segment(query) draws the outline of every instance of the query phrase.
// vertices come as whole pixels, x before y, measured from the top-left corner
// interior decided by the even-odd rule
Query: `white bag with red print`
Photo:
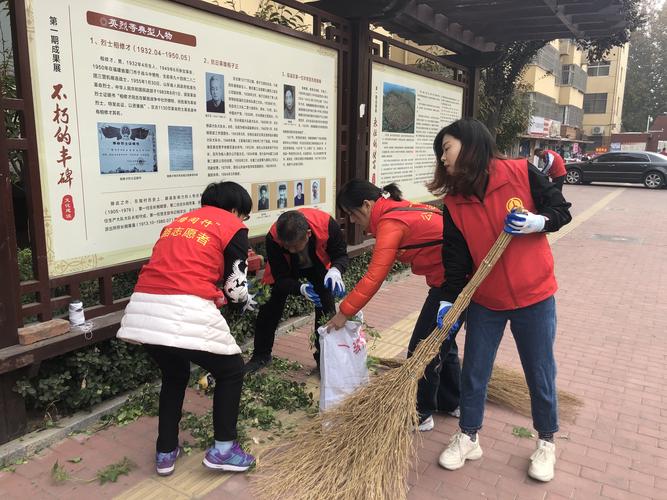
[[[366,384],[368,380],[366,337],[362,326],[363,316],[360,311],[353,321],[347,321],[342,329],[327,331],[325,327],[320,327],[318,331],[320,335],[320,373],[321,377],[320,392],[320,412],[328,409],[335,405],[361,385]]]

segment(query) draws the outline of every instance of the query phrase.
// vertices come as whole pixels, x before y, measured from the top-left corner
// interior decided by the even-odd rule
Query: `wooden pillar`
[[[0,287],[0,348],[18,344],[18,313],[19,279],[13,205],[12,200],[12,182],[10,177],[5,124],[3,119],[0,124],[0,168],[0,273],[3,277],[3,283]],[[4,106],[2,108],[4,115]]]
[[[352,83],[350,105],[350,125],[351,129],[350,160],[348,170],[343,181],[355,178],[368,179],[369,129],[370,99],[370,74],[371,66],[369,40],[370,35],[368,19],[364,18],[351,21],[352,40],[351,53],[351,65],[352,69],[351,78]],[[350,223],[347,232],[347,242],[352,245],[361,243],[364,237],[360,228]]]
[[[2,94],[0,104],[3,116],[0,120],[0,274],[2,281],[0,288],[0,349],[18,344],[18,331],[20,307],[19,296],[19,276],[11,178],[9,166],[9,144],[4,117],[8,102]],[[0,375],[0,445],[22,434],[26,426],[26,413],[23,398],[13,391],[19,371]],[[16,25],[12,9],[12,25]],[[16,37],[14,36],[14,47],[16,47]]]
[[[0,375],[0,445],[24,434],[26,429],[26,425],[27,419],[25,405],[23,398],[13,390],[17,381],[23,374],[23,369]]]
[[[0,135],[3,139],[0,143],[0,168],[0,216],[2,220],[0,224],[0,273],[3,277],[3,283],[0,287],[0,348],[6,347],[18,344],[18,307],[19,283],[17,255],[12,202],[12,186],[9,174],[5,124],[4,120],[0,120]],[[23,433],[26,423],[25,405],[22,398],[13,390],[17,377],[17,372],[0,375],[0,444],[7,442]]]
[[[9,163],[9,143],[6,130],[5,115],[9,101],[4,94],[4,89],[0,89],[3,93],[0,97],[0,110],[3,116],[0,120],[0,276],[3,276],[3,283],[0,287],[0,348],[18,344],[19,306],[19,277],[17,249],[13,203],[13,191]]]
[[[0,348],[6,347],[18,344],[18,307],[19,285],[17,254],[12,202],[12,187],[9,173],[7,143],[5,139],[6,135],[4,120],[0,120],[0,151],[0,186],[0,216],[2,220],[0,224],[0,273],[3,277],[3,283],[0,287]],[[19,372],[14,372],[0,375],[0,444],[7,442],[23,434],[26,426],[26,414],[24,402],[21,396],[13,391]]]
[[[463,114],[467,117],[477,118],[479,113],[479,102],[480,80],[480,71],[478,67],[472,66],[468,66],[468,82],[466,90],[467,94],[466,107]]]

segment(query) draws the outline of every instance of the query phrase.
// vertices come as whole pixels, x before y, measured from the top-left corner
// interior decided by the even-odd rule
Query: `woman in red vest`
[[[560,154],[553,150],[536,148],[533,154],[543,161],[542,173],[548,176],[557,188],[562,191],[565,178],[567,173],[564,160]]]
[[[408,348],[408,356],[412,355],[418,343],[429,335],[435,327],[435,316],[440,302],[440,289],[444,280],[444,270],[442,264],[442,218],[440,210],[430,205],[415,204],[403,199],[401,192],[395,184],[391,184],[382,189],[365,180],[354,179],[343,185],[337,196],[338,207],[349,216],[350,220],[375,237],[376,241],[368,270],[355,287],[340,304],[340,311],[327,323],[332,328],[342,328],[347,320],[357,314],[371,299],[383,283],[396,260],[410,264],[413,273],[424,276],[430,289],[415,326]],[[418,385],[417,404],[420,420],[419,431],[427,431],[434,428],[432,413],[436,411],[445,411],[456,416],[459,402],[459,384],[460,368],[456,343],[453,334],[442,346],[440,354],[430,363]]]
[[[130,342],[143,344],[162,372],[159,408],[159,429],[157,441],[156,467],[158,475],[170,475],[174,470],[176,460],[180,454],[178,435],[184,397],[190,375],[190,362],[194,362],[212,374],[216,381],[213,403],[213,422],[215,443],[206,453],[203,464],[210,469],[229,471],[246,471],[254,462],[254,458],[243,451],[237,441],[237,422],[243,379],[243,362],[240,349],[218,308],[228,301],[252,309],[253,301],[249,295],[246,281],[248,238],[248,230],[243,223],[251,212],[252,201],[245,188],[233,182],[210,184],[203,193],[200,208],[180,216],[162,230],[148,263],[143,267],[121,323],[117,337]]]
[[[454,470],[463,466],[466,459],[477,459],[483,456],[477,432],[482,426],[486,393],[497,349],[508,321],[517,347],[530,392],[533,424],[540,437],[528,472],[535,480],[548,481],[553,478],[555,459],[554,433],[558,431],[557,399],[555,382],[556,368],[553,352],[556,327],[555,293],[557,289],[552,254],[545,233],[556,231],[571,220],[568,203],[557,188],[540,171],[525,160],[507,160],[498,153],[493,138],[482,123],[473,119],[461,119],[442,129],[435,138],[434,146],[437,162],[435,177],[429,186],[432,192],[445,195],[443,258],[446,276],[438,318],[438,325],[503,229],[515,236],[494,268],[475,293],[467,312],[465,349],[461,378],[460,429],[438,461],[446,469]]]
[[[302,295],[315,306],[314,358],[318,368],[320,362],[318,325],[323,317],[335,313],[335,298],[344,295],[345,289],[342,277],[349,263],[346,244],[340,227],[328,213],[318,209],[308,208],[285,211],[271,227],[265,239],[268,262],[263,277],[263,283],[271,285],[269,300],[260,306],[255,325],[254,348],[252,357],[245,366],[245,373],[253,373],[271,362],[276,329],[281,318],[289,295]]]

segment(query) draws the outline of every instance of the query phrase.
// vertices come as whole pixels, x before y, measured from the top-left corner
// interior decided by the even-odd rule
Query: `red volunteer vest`
[[[489,169],[489,182],[483,203],[475,197],[466,198],[459,195],[445,196],[445,203],[455,224],[462,233],[467,243],[476,270],[503,229],[505,216],[514,206],[521,206],[532,212],[537,211],[531,195],[526,160],[507,160],[493,159]],[[553,295],[557,290],[553,258],[545,233],[515,236],[492,271],[479,287],[472,299],[477,303],[492,310],[508,310],[526,307],[537,303]]]
[[[409,232],[406,240],[402,242],[397,256],[397,260],[411,265],[412,272],[417,275],[425,276],[428,286],[439,287],[444,283],[444,268],[442,260],[443,221],[442,212],[438,209],[429,205],[413,203],[407,200],[399,201],[383,198],[379,198],[373,207],[369,225],[369,232],[375,235],[377,226],[382,220],[393,219],[400,221],[408,225]]]
[[[158,294],[182,294],[193,295],[212,300],[221,299],[225,301],[223,293],[216,284],[222,279],[224,271],[224,261],[223,254],[226,247],[237,232],[246,227],[236,216],[229,212],[212,206],[205,206],[178,217],[162,230],[160,237],[154,246],[150,260],[142,269],[135,287],[135,292]]]
[[[325,249],[329,238],[329,224],[330,218],[329,214],[319,209],[305,208],[301,208],[297,210],[304,215],[315,239],[315,250],[316,256],[328,270],[329,269],[331,260]],[[273,284],[275,281],[271,273],[270,262],[267,262],[262,280],[263,284]],[[277,234],[277,228],[275,222],[270,228],[269,232],[276,243],[282,246]],[[284,254],[289,266],[290,262],[289,255]]]
[[[547,173],[548,176],[552,179],[566,175],[565,163],[562,157],[556,152],[552,150],[545,150],[546,152],[551,154],[554,158],[553,163],[551,167]]]

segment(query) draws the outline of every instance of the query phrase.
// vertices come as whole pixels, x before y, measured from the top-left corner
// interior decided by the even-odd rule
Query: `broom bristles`
[[[529,391],[523,374],[517,371],[502,366],[496,365],[493,369],[492,376],[488,386],[487,399],[492,402],[509,408],[524,416],[531,417],[531,404]],[[576,416],[579,409],[583,405],[583,401],[575,395],[569,392],[561,390],[557,390],[559,416],[563,419],[573,421]]]
[[[405,480],[414,451],[413,430],[418,423],[415,402],[418,379],[411,376],[411,368],[392,370],[374,379],[367,385],[359,389],[338,406],[315,417],[297,432],[287,447],[272,449],[259,458],[257,472],[254,483],[254,491],[261,498],[326,499],[349,499],[366,498],[376,500],[405,497],[407,490]],[[396,400],[408,401],[410,404],[394,404]]]
[[[470,281],[443,319],[443,328],[437,328],[418,345],[413,355],[401,367],[374,378],[366,385],[361,387],[336,406],[314,418],[296,432],[289,446],[272,449],[258,461],[257,473],[253,480],[253,491],[261,498],[289,498],[297,500],[319,499],[333,499],[350,500],[362,498],[370,500],[401,499],[407,496],[407,475],[414,453],[414,431],[419,422],[415,403],[418,381],[423,375],[426,367],[437,354],[449,331],[468,304],[475,290],[492,269],[511,239],[511,235],[502,232]]]
[[[494,403],[511,409],[524,416],[532,417],[529,390],[525,381],[525,377],[522,372],[499,365],[495,365],[488,385],[487,400]],[[566,420],[573,421],[579,410],[583,405],[583,401],[576,395],[564,390],[557,390],[559,418]],[[404,364],[405,359],[389,358],[376,358],[379,364],[388,368],[398,368]]]

